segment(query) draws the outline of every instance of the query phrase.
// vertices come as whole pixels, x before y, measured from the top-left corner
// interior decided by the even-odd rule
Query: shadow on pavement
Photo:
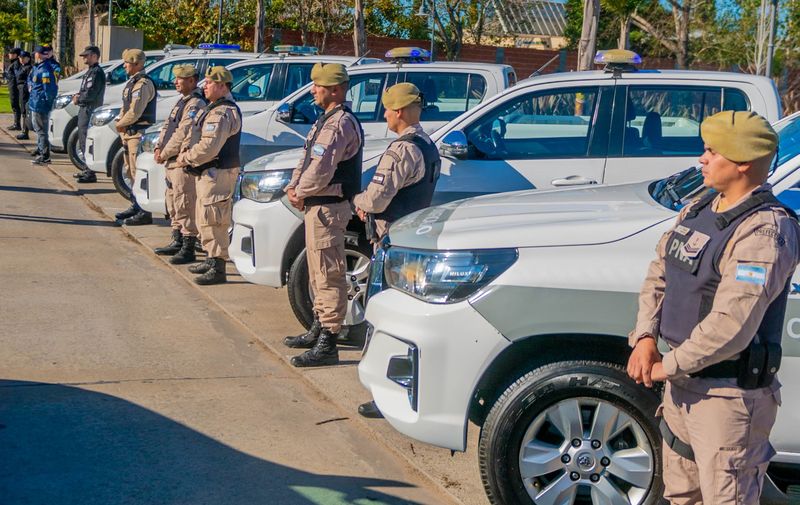
[[[4,505],[29,504],[117,504],[310,505],[370,505],[412,503],[366,487],[412,487],[402,482],[353,476],[321,475],[298,470],[248,455],[150,410],[113,396],[61,385],[0,379],[0,500]]]
[[[20,221],[29,222],[60,224],[86,226],[93,226],[116,227],[117,225],[113,222],[105,220],[73,219],[44,216],[20,215],[16,214],[0,213],[0,220]]]
[[[17,186],[8,186],[0,185],[0,192],[6,191],[13,192],[20,192],[46,194],[76,195],[85,194],[111,194],[116,193],[116,189],[104,189],[100,188],[88,189],[81,188],[77,191],[68,189],[60,189],[40,188]]]

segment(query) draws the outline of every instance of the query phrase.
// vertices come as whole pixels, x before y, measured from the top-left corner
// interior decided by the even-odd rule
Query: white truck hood
[[[298,163],[303,154],[303,148],[295,148],[259,157],[248,163],[244,166],[243,171],[247,172],[252,171],[294,169]],[[384,153],[388,146],[394,139],[392,138],[383,138],[379,139],[366,139],[365,142],[363,156],[363,162],[368,162]]]
[[[431,250],[446,250],[564,246],[598,244],[620,240],[676,216],[675,212],[663,207],[651,198],[648,191],[650,181],[630,184],[547,190],[530,190],[483,196],[454,202],[418,211],[398,221],[391,227],[389,237],[392,245]]]

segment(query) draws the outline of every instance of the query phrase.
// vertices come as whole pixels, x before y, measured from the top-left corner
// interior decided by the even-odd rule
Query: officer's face
[[[315,104],[323,108],[324,109],[332,100],[332,87],[320,86],[312,83],[311,91],[314,98]]]
[[[227,94],[228,90],[226,83],[207,80],[204,87],[204,93],[206,98],[210,101],[214,101],[223,97]]]
[[[143,62],[129,63],[131,62],[124,62],[124,66],[127,76],[133,76],[138,72],[143,69]]]
[[[725,192],[728,187],[734,182],[741,178],[745,169],[744,165],[729,160],[715,151],[710,146],[704,145],[705,149],[699,160],[702,166],[702,171],[704,178],[704,185],[720,192]]]
[[[176,77],[174,82],[175,88],[178,92],[184,95],[188,95],[194,90],[197,85],[197,81],[196,77],[190,77],[186,78],[180,77]]]
[[[385,109],[384,116],[387,122],[389,130],[393,131],[393,132],[397,133],[398,129],[398,124],[400,119],[400,115],[399,111],[389,109]]]

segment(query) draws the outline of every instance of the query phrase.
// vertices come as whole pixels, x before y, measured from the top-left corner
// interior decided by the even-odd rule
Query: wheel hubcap
[[[654,466],[652,448],[642,427],[631,417],[610,403],[595,398],[571,398],[557,403],[538,415],[533,421],[524,435],[519,452],[520,475],[530,496],[537,505],[591,504],[600,505],[635,505],[643,502],[651,485]]]

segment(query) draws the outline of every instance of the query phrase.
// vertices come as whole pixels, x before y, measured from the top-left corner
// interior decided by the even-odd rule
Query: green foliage
[[[9,46],[16,41],[27,41],[33,38],[30,30],[25,16],[18,13],[11,13],[0,11],[0,46],[4,47]]]

